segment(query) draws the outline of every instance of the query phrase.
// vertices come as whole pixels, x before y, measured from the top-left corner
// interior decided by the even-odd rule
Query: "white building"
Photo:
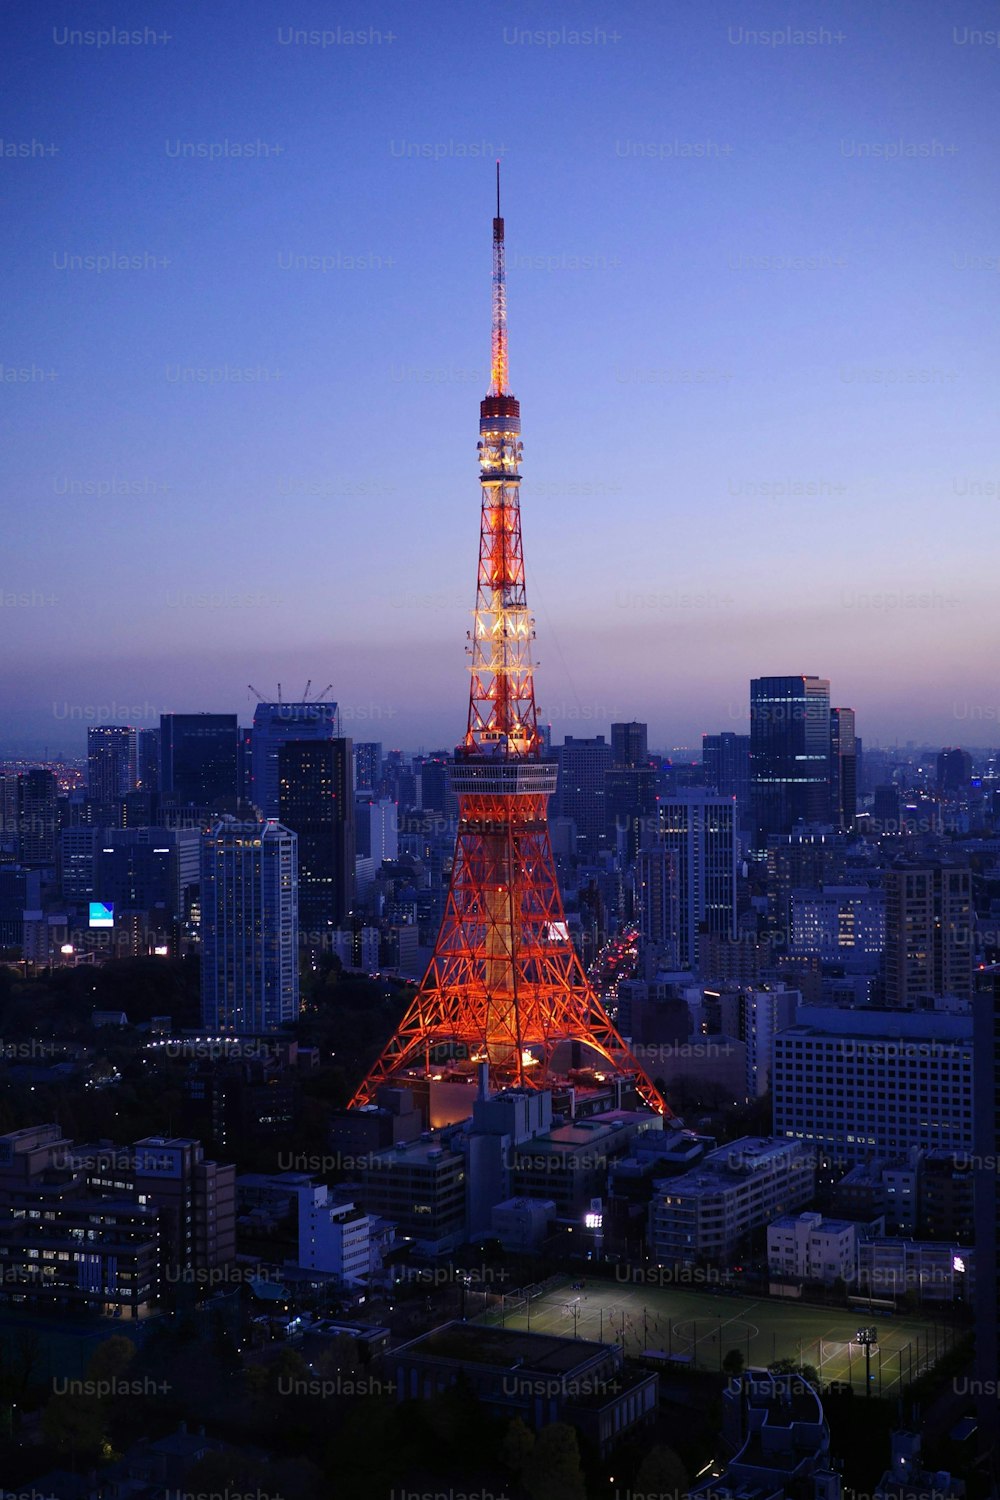
[[[794,1024],[802,999],[800,991],[787,989],[782,981],[771,986],[761,987],[745,986],[734,992],[724,992],[719,999],[722,1031],[745,1042],[746,1049],[746,1098],[751,1099],[765,1095],[770,1090],[775,1034]]]
[[[804,1142],[833,1161],[851,1165],[872,1156],[906,1158],[912,1149],[971,1150],[972,1140],[972,1017],[873,1009],[844,1011],[834,1006],[801,1007],[795,1025],[775,1036],[773,1090],[775,1135]]]
[[[748,1136],[709,1153],[698,1167],[680,1176],[657,1182],[649,1211],[649,1243],[653,1257],[660,1263],[683,1264],[704,1260],[722,1264],[739,1254],[752,1231],[768,1224],[774,1218],[803,1206],[812,1197],[815,1185],[815,1156],[800,1143]]]
[[[785,1215],[773,1221],[767,1229],[767,1251],[768,1267],[771,1274],[831,1285],[838,1279],[851,1283],[855,1274],[859,1231],[863,1233],[865,1226],[849,1220],[826,1219],[819,1213],[808,1212],[798,1215]]]
[[[298,1265],[306,1269],[333,1273],[346,1286],[365,1285],[371,1270],[371,1223],[369,1217],[351,1202],[331,1201],[327,1186],[309,1183],[297,1187],[299,1244]]]

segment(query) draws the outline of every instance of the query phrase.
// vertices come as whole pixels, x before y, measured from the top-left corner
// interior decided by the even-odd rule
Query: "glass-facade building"
[[[798,824],[827,825],[831,822],[830,758],[831,754],[830,681],[809,675],[758,678],[751,681],[751,719],[750,752],[751,792],[755,847],[765,850],[769,835],[789,835]]]

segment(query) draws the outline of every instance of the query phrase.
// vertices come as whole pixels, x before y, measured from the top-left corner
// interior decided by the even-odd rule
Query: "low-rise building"
[[[434,1398],[462,1378],[492,1416],[509,1419],[518,1416],[536,1429],[554,1422],[569,1422],[606,1456],[621,1438],[654,1421],[658,1405],[658,1376],[653,1372],[628,1370],[617,1346],[521,1331],[451,1322],[392,1351],[385,1359],[391,1367],[399,1401]]]
[[[721,1265],[743,1251],[751,1234],[780,1215],[804,1206],[815,1191],[815,1157],[802,1143],[748,1136],[707,1154],[699,1166],[683,1175],[658,1182],[650,1204],[648,1240],[652,1256],[660,1263],[689,1264],[706,1261]]]
[[[796,1216],[787,1214],[771,1222],[767,1231],[767,1251],[768,1267],[771,1274],[821,1283],[830,1287],[838,1280],[849,1282],[853,1280],[856,1268],[858,1240],[867,1227],[852,1220],[825,1219],[820,1213],[807,1212]]]
[[[309,1183],[298,1187],[298,1265],[306,1269],[332,1273],[343,1286],[366,1285],[372,1269],[371,1224],[368,1215],[357,1208],[353,1202],[332,1200],[327,1186]]]
[[[409,1142],[403,1141],[391,1150],[370,1153],[360,1175],[359,1183],[350,1189],[368,1214],[380,1216],[396,1224],[401,1235],[410,1237],[419,1251],[432,1256],[446,1253],[459,1245],[465,1237],[466,1215],[466,1159],[464,1154],[433,1139]]]

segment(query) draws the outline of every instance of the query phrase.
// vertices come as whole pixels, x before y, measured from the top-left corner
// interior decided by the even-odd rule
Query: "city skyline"
[[[988,170],[987,6],[898,35],[904,13],[843,3],[804,41],[774,41],[786,17],[765,4],[750,29],[713,4],[689,15],[576,18],[542,33],[526,11],[491,6],[474,19],[389,5],[362,45],[341,28],[327,43],[317,8],[304,7],[302,32],[260,16],[179,18],[134,46],[95,46],[67,8],[13,18],[14,42],[42,84],[35,98],[15,79],[3,162],[18,232],[8,259],[17,300],[3,362],[10,425],[8,503],[40,511],[48,523],[22,530],[0,582],[10,662],[0,677],[3,748],[73,751],[102,704],[146,707],[105,719],[153,725],[164,711],[253,712],[244,684],[332,680],[348,733],[417,748],[456,744],[462,732],[464,641],[473,599],[464,578],[477,524],[474,411],[490,375],[477,228],[492,196],[492,159],[504,161],[515,384],[527,408],[524,523],[538,639],[540,716],[559,739],[633,717],[649,722],[654,745],[686,745],[745,720],[750,677],[804,671],[829,677],[836,702],[852,706],[864,741],[986,742],[1000,715],[988,654],[993,608],[984,525],[994,495],[986,356],[980,336],[997,216],[993,199],[976,190]],[[498,51],[524,102],[499,135],[470,59]],[[445,98],[434,87],[440,47],[455,76]],[[223,48],[232,65],[206,88],[212,55]]]

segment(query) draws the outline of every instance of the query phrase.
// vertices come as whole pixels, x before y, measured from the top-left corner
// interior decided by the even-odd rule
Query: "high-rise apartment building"
[[[763,851],[770,835],[791,833],[798,824],[829,825],[831,814],[830,791],[830,681],[805,674],[792,676],[758,678],[751,681],[751,715],[750,754],[751,794],[756,846]]]
[[[348,738],[288,740],[278,750],[280,822],[298,836],[298,903],[300,944],[311,947],[322,946],[326,935],[345,921],[354,904],[355,848],[355,809],[352,744]]]
[[[234,812],[238,795],[237,760],[237,740],[238,726],[236,714],[163,714],[160,723],[160,788],[163,801],[178,806]]]
[[[252,803],[266,820],[279,817],[280,785],[279,754],[281,746],[290,741],[329,741],[340,737],[340,715],[338,705],[333,702],[305,701],[293,703],[259,703],[255,709],[252,733]]]
[[[256,824],[225,817],[201,841],[202,1024],[214,1035],[271,1033],[297,1017],[299,1009],[296,834],[274,820]]]
[[[680,967],[697,969],[699,962],[699,937],[702,927],[719,938],[736,938],[736,805],[733,797],[723,797],[701,789],[688,789],[660,801],[660,838],[672,859],[676,883],[678,916],[677,960]]]
[[[855,714],[853,709],[841,707],[830,708],[830,744],[831,820],[841,831],[851,831],[855,828],[857,809],[857,741],[855,729]]]
[[[134,789],[136,780],[136,730],[130,726],[100,725],[87,728],[88,793],[91,800],[103,805],[108,805],[120,800]]]
[[[885,982],[886,1004],[907,1009],[935,997],[952,996],[970,999],[973,991],[973,957],[974,917],[970,868],[937,861],[914,863],[898,860],[884,875],[886,895]]]
[[[677,942],[679,926],[676,877],[674,871],[674,856],[662,840],[656,839],[640,849],[637,860],[636,879],[636,916],[642,937],[648,942],[664,950],[671,950],[671,962],[677,962],[673,950]]]

